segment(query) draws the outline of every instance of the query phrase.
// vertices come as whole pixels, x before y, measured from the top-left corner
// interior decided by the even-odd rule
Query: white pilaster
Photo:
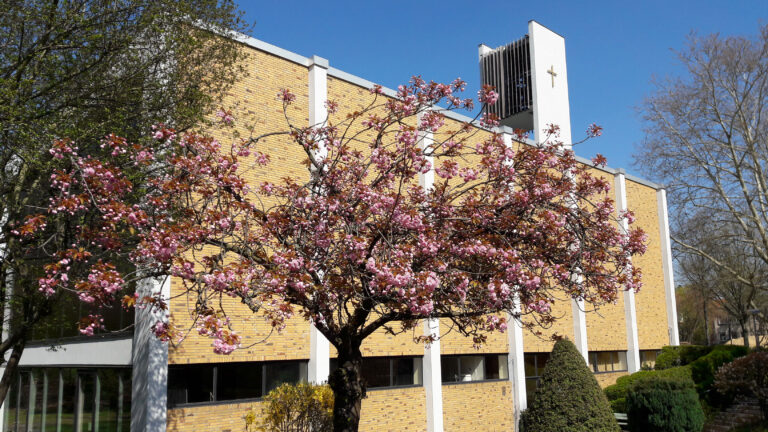
[[[584,308],[584,302],[581,298],[580,300],[572,299],[572,311],[574,330],[574,343],[584,358],[586,363],[589,364],[588,357],[588,345],[586,323],[586,316]]]
[[[427,428],[427,432],[443,432],[442,384],[441,369],[440,342],[438,338],[432,343],[425,347],[423,363],[423,371],[425,392],[426,396]],[[439,319],[429,319],[424,321],[424,330],[426,335],[431,335],[436,338],[439,337]]]
[[[623,292],[627,342],[627,365],[629,374],[639,371],[641,366],[639,352],[638,336],[634,290],[630,289]],[[625,174],[623,170],[619,170],[614,178],[616,207],[618,212],[627,211],[626,182]],[[619,222],[620,229],[623,233],[627,233],[629,229],[628,221],[622,218]]]
[[[527,397],[525,381],[524,356],[523,333],[522,323],[517,320],[510,314],[508,318],[509,322],[508,329],[508,342],[509,346],[508,363],[509,377],[512,387],[514,410],[515,426],[515,430],[519,430],[520,413],[527,408]],[[514,314],[520,314],[520,309],[519,300],[516,295],[515,299]]]
[[[328,113],[326,105],[327,97],[327,72],[329,65],[328,60],[314,55],[310,60],[308,81],[309,99],[309,125],[314,127],[326,125]],[[310,356],[308,364],[308,381],[314,383],[322,383],[328,381],[330,370],[330,344],[326,337],[312,324],[310,334]],[[315,157],[324,157],[327,153],[327,149],[321,144],[315,153]]]
[[[131,420],[131,432],[166,432],[168,361],[168,343],[157,339],[151,329],[156,322],[167,319],[164,312],[152,310],[148,307],[143,309],[137,308],[134,334],[133,353]],[[140,298],[160,293],[163,299],[170,303],[170,276],[163,279],[147,279],[137,284],[137,291]]]
[[[677,317],[673,267],[670,239],[666,192],[664,188],[657,189],[657,207],[660,232],[662,259],[668,327],[670,345],[679,345],[678,321]]]
[[[440,331],[438,319],[429,319],[424,321],[424,335],[433,337],[436,341],[425,347],[423,362],[423,373],[426,398],[427,424],[427,432],[443,432],[442,387],[440,343],[439,339]],[[419,184],[423,189],[428,190],[432,188],[434,183],[434,161],[432,156],[425,156],[431,167],[428,172],[419,174]],[[433,142],[433,132],[421,131],[420,148],[425,151]],[[421,121],[421,113],[418,117],[419,124]]]

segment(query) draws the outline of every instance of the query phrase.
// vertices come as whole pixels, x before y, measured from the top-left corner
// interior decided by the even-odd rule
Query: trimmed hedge
[[[632,385],[641,380],[655,377],[668,378],[682,380],[692,380],[691,368],[687,366],[680,366],[659,371],[641,371],[618,378],[615,384],[607,387],[604,391],[611,405],[612,410],[616,412],[627,413],[626,399],[629,389]]]
[[[637,380],[630,388],[627,397],[627,413],[629,428],[631,432],[700,432],[704,424],[705,417],[700,404],[693,383],[690,379],[682,379],[652,376]]]
[[[683,365],[667,368],[661,368],[651,371],[640,371],[630,375],[618,378],[615,384],[606,388],[605,393],[614,412],[627,412],[626,399],[629,387],[638,380],[649,377],[664,377],[682,379],[692,379],[700,398],[712,405],[722,405],[727,402],[716,392],[712,391],[715,373],[720,366],[748,353],[748,349],[742,346],[728,345],[721,345],[713,347],[685,346],[675,347],[664,347],[659,357],[667,353],[664,365],[674,363],[675,355]],[[705,351],[706,355],[698,356]]]
[[[594,376],[573,343],[567,340],[560,340],[555,344],[551,356],[544,369],[538,389],[534,392],[529,401],[529,408],[521,414],[522,429],[526,432],[617,432],[621,430],[611,411],[605,395],[601,390]]]
[[[655,370],[661,370],[693,363],[700,358],[708,355],[713,352],[730,352],[734,358],[746,355],[748,351],[746,347],[735,345],[701,346],[695,345],[683,345],[681,346],[666,346],[662,348],[662,352],[657,357],[655,365]]]

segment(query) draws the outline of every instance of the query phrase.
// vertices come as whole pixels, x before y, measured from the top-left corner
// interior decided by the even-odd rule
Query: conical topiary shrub
[[[528,408],[523,414],[521,420],[523,432],[618,432],[620,429],[604,393],[579,352],[573,343],[567,340],[560,340],[555,344],[550,358],[542,374],[539,387],[529,398]]]

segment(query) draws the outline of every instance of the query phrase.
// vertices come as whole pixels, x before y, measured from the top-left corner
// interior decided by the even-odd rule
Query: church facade
[[[556,333],[573,340],[603,387],[653,361],[661,346],[679,344],[665,190],[659,185],[630,175],[618,168],[591,168],[613,186],[617,208],[634,210],[636,222],[648,235],[648,251],[635,262],[643,270],[644,286],[640,292],[623,291],[617,302],[592,312],[573,300],[555,304],[560,319],[540,337],[512,324],[506,333],[493,333],[480,349],[438,320],[424,323],[423,332],[444,335],[429,347],[413,342],[414,334],[389,335],[381,330],[364,341],[364,375],[369,384],[368,397],[363,400],[360,431],[512,431],[531,391],[535,388],[553,343],[547,336]],[[334,363],[333,347],[307,322],[299,317],[291,319],[282,333],[273,335],[271,325],[261,317],[252,315],[233,300],[231,308],[245,347],[225,356],[212,353],[211,340],[194,334],[173,348],[153,338],[148,330],[155,318],[140,310],[136,313],[134,330],[121,336],[85,339],[61,339],[55,351],[46,343],[33,344],[23,353],[21,373],[3,408],[3,431],[35,430],[200,431],[245,431],[244,416],[251,410],[260,411],[262,396],[282,382],[325,381]],[[297,96],[288,113],[296,123],[315,124],[328,116],[324,102],[331,99],[339,104],[339,116],[368,105],[374,83],[334,68],[331,61],[316,56],[305,57],[246,36],[238,36],[248,54],[248,75],[234,84],[224,106],[232,109],[242,136],[248,136],[250,126],[260,130],[276,130],[285,126],[281,103],[274,96],[287,87]],[[513,126],[542,131],[545,124],[559,124],[564,142],[571,141],[564,39],[532,20],[525,39],[530,93],[522,96],[528,103],[503,120],[499,130],[511,141]],[[277,141],[270,141],[266,150],[272,160],[267,170],[253,170],[253,183],[290,177],[307,178],[302,153]],[[189,309],[195,300],[186,298],[172,279],[145,284],[141,289],[163,291],[170,299],[170,311],[180,328],[191,325]],[[493,49],[480,45],[480,65],[490,64],[495,56],[513,56],[512,48]],[[471,120],[451,112],[445,122],[457,124]],[[519,103],[518,94],[507,99]]]

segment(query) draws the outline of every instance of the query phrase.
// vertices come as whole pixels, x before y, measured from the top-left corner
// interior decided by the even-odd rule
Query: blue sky
[[[576,147],[576,153],[589,158],[596,153],[605,154],[611,167],[627,167],[629,172],[637,171],[630,166],[634,147],[643,140],[642,121],[635,108],[652,89],[651,78],[677,75],[681,72],[673,49],[682,49],[689,34],[755,35],[760,24],[768,24],[768,1],[604,1],[600,2],[566,1],[458,1],[396,0],[372,2],[360,1],[282,1],[239,2],[247,20],[254,24],[251,36],[305,56],[317,55],[327,58],[332,66],[388,87],[395,87],[415,75],[438,81],[449,81],[459,76],[469,82],[467,95],[475,95],[479,84],[477,47],[481,42],[495,48],[527,34],[527,21],[533,19],[564,36],[566,43],[573,137],[576,141],[591,122],[605,127],[604,136]]]

